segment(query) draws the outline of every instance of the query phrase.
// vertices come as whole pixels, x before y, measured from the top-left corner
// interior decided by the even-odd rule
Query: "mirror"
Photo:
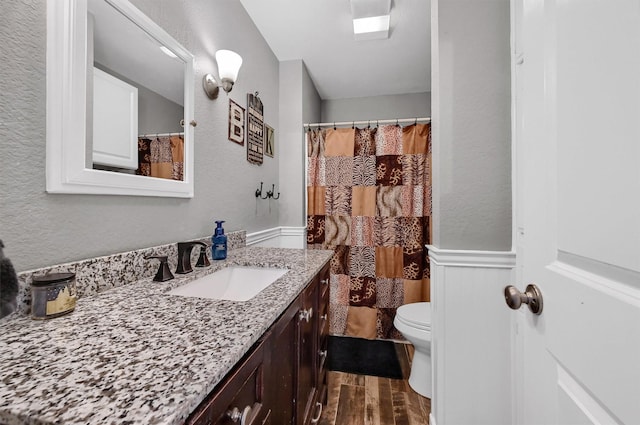
[[[194,57],[166,32],[126,0],[54,0],[47,11],[47,193],[110,194],[179,197],[193,197],[193,63]],[[167,175],[138,164],[138,138],[151,140],[152,148],[156,141],[179,143],[173,153],[179,152],[182,163],[169,161]]]

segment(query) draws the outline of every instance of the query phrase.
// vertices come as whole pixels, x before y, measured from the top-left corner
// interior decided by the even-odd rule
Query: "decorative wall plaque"
[[[259,165],[263,163],[264,141],[264,127],[263,104],[258,95],[258,91],[254,94],[247,94],[247,112],[246,116],[247,124],[247,159],[250,163],[259,164]]]
[[[241,145],[244,145],[244,125],[245,109],[240,106],[236,103],[233,100],[229,99],[229,114],[228,135],[228,139]]]
[[[275,142],[275,137],[273,128],[266,124],[265,124],[264,150],[264,154],[270,157],[274,158]]]

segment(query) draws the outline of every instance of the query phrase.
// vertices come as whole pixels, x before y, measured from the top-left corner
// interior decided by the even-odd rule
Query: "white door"
[[[527,424],[640,424],[640,0],[514,0],[514,82],[515,126],[518,287],[522,292],[527,284],[535,282],[543,295],[543,312],[537,317],[524,306],[517,313],[515,423]]]

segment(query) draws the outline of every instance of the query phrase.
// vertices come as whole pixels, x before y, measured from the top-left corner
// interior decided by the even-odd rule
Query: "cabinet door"
[[[264,401],[264,382],[265,370],[269,368],[265,361],[265,347],[269,338],[265,338],[258,345],[240,364],[237,368],[233,370],[218,390],[214,391],[188,419],[186,423],[190,425],[229,425],[241,423],[248,425],[257,425],[273,423],[271,417],[271,409]]]
[[[326,375],[326,363],[328,352],[329,316],[329,268],[325,267],[319,275],[318,292],[318,314],[317,323],[318,327],[317,332],[318,350],[317,354],[318,358],[317,374],[318,372],[317,383],[318,393],[317,402],[324,405],[327,400],[327,391],[328,389]]]
[[[318,309],[317,300],[318,296],[317,287],[317,278],[305,291],[301,296],[302,304],[298,317],[298,325],[297,340],[298,352],[296,412],[296,424],[302,425],[310,423],[316,393],[317,383],[317,323]]]
[[[296,375],[297,360],[298,356],[297,351],[298,316],[302,305],[301,299],[297,298],[288,308],[273,326],[271,337],[271,352],[270,373],[265,384],[267,402],[272,407],[271,420],[274,425],[291,425],[295,423]]]
[[[93,130],[92,134],[93,160],[95,164],[136,170],[138,167],[138,89],[131,85],[97,68],[93,68]]]

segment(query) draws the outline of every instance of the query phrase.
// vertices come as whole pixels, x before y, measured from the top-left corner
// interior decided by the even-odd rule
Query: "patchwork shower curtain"
[[[430,242],[431,192],[431,169],[430,124],[415,124],[404,127],[392,125],[361,129],[347,128],[311,130],[307,132],[308,156],[308,188],[307,246],[311,249],[331,249],[335,251],[331,266],[330,332],[335,335],[346,335],[367,338],[402,339],[401,334],[392,326],[396,309],[403,304],[429,300],[429,265],[425,245]]]
[[[177,180],[183,180],[184,166],[184,138],[180,135],[163,136],[152,138],[139,137],[138,142],[138,168],[135,174],[154,177]]]

